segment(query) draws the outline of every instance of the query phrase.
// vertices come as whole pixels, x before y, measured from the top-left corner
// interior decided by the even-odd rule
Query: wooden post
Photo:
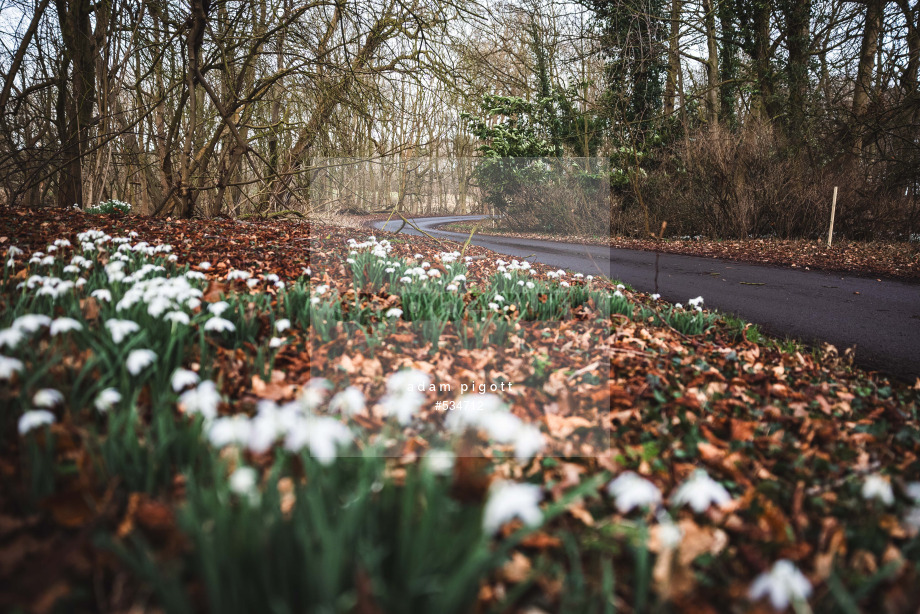
[[[827,244],[830,248],[832,243],[835,214],[837,195],[838,191],[838,187],[836,185],[834,188],[832,200],[832,206],[828,236]]]

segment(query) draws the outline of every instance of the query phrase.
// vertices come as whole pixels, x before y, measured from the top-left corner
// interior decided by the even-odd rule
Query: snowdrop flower
[[[402,277],[399,280],[400,283],[411,283],[412,281],[412,279],[410,277],[406,276]]]
[[[882,502],[884,505],[889,506],[894,503],[894,496],[890,481],[878,474],[873,474],[866,477],[862,487],[862,495],[864,499],[869,500],[876,499]]]
[[[109,289],[98,289],[91,292],[91,296],[99,301],[106,302],[112,302],[112,295]]]
[[[427,470],[437,475],[446,475],[452,472],[455,460],[455,454],[447,450],[431,450],[424,456],[424,465]]]
[[[421,260],[424,256],[422,254],[418,253],[417,253],[412,257],[417,260]]]
[[[498,294],[496,294],[493,300],[496,302],[503,302],[506,300],[505,299],[502,295]]]
[[[909,497],[915,502],[920,503],[920,482],[914,482],[906,484],[905,491],[908,497]]]
[[[212,267],[211,266],[210,262],[206,261],[201,261],[203,262],[199,263],[198,268],[202,270],[208,270]]]
[[[545,442],[544,437],[539,428],[531,424],[521,424],[513,439],[513,443],[516,457],[519,462],[527,462],[543,449]]]
[[[426,373],[412,369],[399,371],[390,375],[387,381],[388,394],[381,399],[381,406],[385,414],[389,416],[395,416],[400,424],[407,424],[411,421],[412,417],[421,407],[424,401],[423,391],[427,389],[431,379]]]
[[[347,416],[352,416],[364,411],[365,407],[365,399],[361,390],[353,386],[349,386],[344,390],[336,394],[331,400],[329,404],[329,411],[335,413],[337,412]]]
[[[303,408],[308,412],[311,412],[318,407],[324,402],[326,395],[331,387],[331,383],[324,378],[312,378],[307,385],[302,391],[298,400]]]
[[[208,311],[213,315],[217,316],[221,316],[223,312],[227,310],[230,306],[227,302],[223,301],[219,301],[208,305]]]
[[[318,285],[315,289],[315,293],[321,296],[325,294],[329,289],[329,286],[325,284],[320,284],[322,285]]]
[[[693,298],[688,300],[688,304],[696,308],[696,307],[700,307],[704,301],[703,297],[701,296],[697,296],[699,297]]]
[[[255,279],[253,278],[246,281],[246,283],[247,287],[251,289],[254,288],[259,285],[260,281],[261,280]]]
[[[165,320],[166,320],[174,324],[189,325],[190,323],[190,319],[189,315],[184,312],[180,311],[171,311],[163,316]]]
[[[656,514],[659,525],[658,537],[661,544],[664,548],[675,548],[680,545],[684,534],[680,528],[663,509],[659,509],[659,512]]]
[[[52,321],[50,317],[43,314],[26,314],[15,319],[11,327],[22,332],[32,334],[36,332],[42,327],[49,327]]]
[[[204,327],[205,330],[211,332],[234,332],[236,329],[235,325],[231,322],[225,319],[218,317],[213,317],[205,322]]]
[[[121,344],[126,337],[140,330],[140,326],[136,322],[128,320],[109,319],[104,323],[109,332],[113,340],[117,344]]]
[[[217,390],[216,385],[213,381],[205,380],[194,389],[189,390],[180,395],[179,402],[183,409],[188,414],[200,414],[207,420],[211,420],[217,417],[217,411],[220,400],[220,396]]]
[[[286,340],[280,337],[272,337],[269,342],[269,347],[272,349],[276,349],[280,347],[284,344]]]
[[[491,487],[488,500],[483,513],[483,527],[485,532],[491,535],[499,530],[501,526],[515,518],[519,518],[527,525],[534,526],[542,523],[543,515],[539,507],[539,503],[542,498],[542,493],[540,487],[532,484],[498,481]]]
[[[571,285],[567,282],[565,281],[560,281],[560,284],[558,284],[562,287],[568,287]]]
[[[53,337],[59,334],[82,329],[82,324],[75,319],[64,317],[53,320],[50,326],[50,333]]]
[[[24,435],[30,431],[45,425],[49,425],[55,422],[55,418],[54,414],[46,410],[28,410],[20,418],[18,422],[18,429],[20,436]]]
[[[488,307],[490,310],[497,311],[499,310],[499,306],[497,303],[493,302],[488,302]]]
[[[533,282],[529,281],[525,284],[528,289],[532,289],[535,288],[535,284]]]
[[[258,482],[258,474],[255,469],[248,467],[238,467],[229,477],[228,484],[231,491],[239,496],[248,498],[254,504],[259,499]]]
[[[275,322],[275,329],[278,333],[282,333],[287,330],[291,328],[291,323],[289,319],[280,319]]]
[[[63,395],[58,390],[52,389],[40,389],[33,397],[32,402],[36,407],[43,408],[50,408],[63,403],[64,399]]]
[[[714,480],[702,469],[697,469],[677,490],[673,498],[674,503],[678,505],[689,505],[696,513],[701,513],[707,510],[711,504],[722,505],[732,500],[731,496],[721,484]]]
[[[659,300],[661,295],[659,294],[652,294],[651,297],[652,300],[655,301]]]
[[[805,602],[811,593],[812,589],[810,582],[796,567],[790,560],[782,559],[775,563],[769,572],[764,572],[757,577],[749,589],[749,596],[753,601],[767,596],[776,611],[785,611],[790,604]]]
[[[25,338],[22,332],[18,329],[11,327],[1,330],[0,331],[0,348],[5,347],[14,348],[18,346]]]
[[[9,380],[14,373],[20,373],[22,370],[24,365],[20,360],[0,355],[0,380]]]
[[[387,267],[386,269],[385,267],[385,273],[391,273],[395,272],[395,268],[391,267]]]
[[[199,376],[196,372],[182,368],[179,368],[174,371],[171,377],[171,385],[174,391],[178,392],[190,386],[194,386],[198,384],[200,380]]]
[[[15,246],[10,246],[6,251],[7,256],[11,258],[22,255],[24,253],[23,250]]]
[[[233,281],[234,280],[246,280],[251,277],[251,273],[246,271],[238,270],[231,270],[227,275],[227,280]]]
[[[681,303],[677,303],[673,306],[677,309],[683,309],[683,305]]]
[[[249,439],[252,428],[249,417],[245,415],[234,415],[225,417],[215,418],[210,424],[207,431],[207,437],[212,446],[219,449],[231,445],[239,445],[244,444]]]
[[[594,277],[593,275],[587,275],[585,279],[590,282],[591,281],[595,278]]]
[[[617,507],[621,513],[626,513],[637,507],[650,507],[658,505],[662,499],[661,491],[650,481],[628,470],[609,483],[607,490],[610,495],[615,498]]]
[[[449,291],[454,291],[458,290],[458,286],[452,283],[446,286],[446,290]]]
[[[391,308],[385,314],[387,318],[401,318],[403,314],[402,310],[398,308]]]
[[[352,434],[346,426],[337,420],[327,417],[314,417],[310,416],[297,421],[288,432],[285,442],[285,446],[288,450],[297,452],[306,447],[317,461],[324,465],[329,465],[337,456],[337,448],[343,445],[350,444],[353,440]]]
[[[133,375],[137,375],[149,366],[154,363],[157,357],[156,353],[148,349],[137,349],[130,352],[126,360],[126,366],[129,372]]]
[[[122,395],[114,388],[106,388],[99,393],[94,401],[94,406],[100,413],[104,413],[112,409],[115,405],[121,401]]]

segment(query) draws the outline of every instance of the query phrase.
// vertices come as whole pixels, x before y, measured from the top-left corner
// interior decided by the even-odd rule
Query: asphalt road
[[[818,271],[810,271],[742,263],[719,259],[669,254],[660,254],[657,291],[668,301],[685,303],[690,297],[703,296],[707,308],[735,314],[760,326],[762,330],[778,337],[790,336],[808,343],[830,342],[841,350],[854,346],[857,363],[866,368],[880,370],[910,381],[920,376],[920,285]],[[585,274],[605,275],[645,292],[655,292],[655,254],[651,252],[527,239],[479,235],[471,242],[499,253]],[[454,221],[475,220],[483,216],[416,218],[413,222],[434,237],[465,241],[469,234],[437,230],[438,226]],[[378,229],[396,231],[403,222],[396,221],[373,223]],[[420,234],[407,226],[401,231],[406,234]]]

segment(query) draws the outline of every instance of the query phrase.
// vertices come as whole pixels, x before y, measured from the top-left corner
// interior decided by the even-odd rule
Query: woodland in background
[[[457,2],[446,0],[264,0],[252,1],[0,0],[0,202],[13,207],[92,205],[107,198],[131,202],[140,213],[163,216],[260,216],[327,211],[372,212],[396,206],[409,213],[466,212],[514,207],[532,214],[507,216],[522,228],[584,220],[609,221],[611,233],[647,236],[667,220],[669,234],[743,238],[748,236],[813,237],[826,231],[833,186],[839,186],[837,230],[854,239],[906,239],[920,232],[920,0],[672,0]],[[609,198],[592,200],[594,208],[541,220],[535,200],[491,198],[483,179],[482,161],[501,156],[602,159]]]

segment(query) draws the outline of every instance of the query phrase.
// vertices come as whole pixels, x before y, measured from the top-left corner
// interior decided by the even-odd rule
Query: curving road
[[[910,381],[920,376],[920,284],[886,281],[822,271],[809,271],[674,254],[660,254],[657,291],[669,302],[685,302],[691,297],[703,296],[707,307],[735,314],[758,325],[772,335],[794,337],[810,343],[826,341],[841,349],[856,346],[856,361],[864,367],[880,370]],[[655,254],[651,252],[518,238],[477,235],[472,243],[500,253],[586,274],[605,275],[646,292],[655,292]],[[477,220],[484,216],[451,216],[430,218],[417,218],[411,221],[432,236],[464,242],[469,234],[438,230],[439,226],[452,222]],[[403,222],[399,220],[373,223],[377,229],[396,231]],[[401,231],[405,234],[420,234],[407,226]]]

